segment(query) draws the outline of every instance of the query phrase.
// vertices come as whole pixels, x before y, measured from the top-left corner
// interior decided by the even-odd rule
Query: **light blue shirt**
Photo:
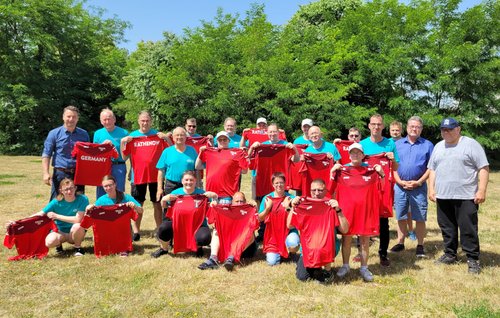
[[[239,148],[240,146],[240,142],[242,138],[242,136],[235,134],[231,137],[231,136],[229,137],[230,141],[228,147],[229,148]],[[217,140],[215,140],[214,143],[214,147],[217,147],[218,145]]]
[[[186,146],[186,149],[182,153],[177,150],[174,145],[164,149],[158,162],[156,168],[160,169],[165,171],[165,178],[171,181],[177,182],[181,182],[182,176],[183,173],[188,170],[195,170],[195,163],[197,156],[196,150],[190,146]]]
[[[410,142],[407,137],[406,137],[396,141],[396,147],[400,160],[398,168],[398,174],[401,179],[406,181],[413,180],[417,180],[427,171],[427,165],[429,161],[434,147],[432,143],[424,138],[420,137],[412,144]]]
[[[383,137],[381,141],[377,143],[371,141],[370,136],[360,141],[361,146],[362,145],[365,155],[374,155],[382,153],[390,152],[394,152],[394,157],[396,162],[400,161],[397,150],[396,146],[393,140]]]
[[[93,142],[101,144],[107,140],[110,140],[115,147],[119,155],[118,159],[113,159],[114,162],[122,162],[124,161],[121,155],[120,148],[120,143],[121,139],[129,135],[129,132],[121,127],[115,126],[114,130],[110,132],[106,128],[102,128],[96,131],[95,132],[93,138]]]
[[[329,142],[323,141],[322,145],[318,148],[317,149],[315,148],[313,143],[312,143],[303,151],[308,153],[315,154],[330,153],[333,157],[334,161],[338,161],[341,157],[340,154],[337,149],[333,144]]]
[[[297,138],[293,141],[293,144],[304,144],[308,145],[313,143],[312,142],[311,140],[306,140],[303,135]]]
[[[108,194],[105,194],[97,199],[95,203],[96,206],[107,206],[116,204],[116,199],[111,199]],[[124,198],[123,199],[120,203],[124,203],[133,202],[135,205],[140,207],[142,205],[137,201],[132,197],[132,196],[128,194],[124,194]]]
[[[62,215],[71,217],[75,216],[79,212],[84,213],[86,207],[89,203],[87,196],[83,195],[76,195],[76,199],[72,202],[68,202],[63,199],[60,202],[56,199],[51,200],[42,210],[44,213],[53,212]],[[73,225],[74,224],[58,220],[55,220],[55,223],[59,231],[65,233],[69,233]]]

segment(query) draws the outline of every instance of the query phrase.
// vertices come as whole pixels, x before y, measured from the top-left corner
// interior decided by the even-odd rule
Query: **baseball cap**
[[[220,138],[218,137],[224,136],[228,138],[228,140],[229,138],[230,140],[229,135],[226,131],[221,131],[219,132],[218,132],[215,139],[217,140]]]
[[[307,118],[307,119],[302,120],[301,127],[306,126],[304,125],[313,126],[313,122],[312,120]]]
[[[348,148],[348,152],[350,153],[352,149],[357,149],[364,153],[364,151],[362,145],[359,143],[355,143],[351,144]]]
[[[459,124],[455,119],[450,117],[451,118],[446,118],[441,122],[440,127],[442,129],[451,129],[455,128],[459,126]]]
[[[267,120],[265,118],[261,117],[257,119],[256,124],[258,125],[259,123],[263,123],[267,124]]]

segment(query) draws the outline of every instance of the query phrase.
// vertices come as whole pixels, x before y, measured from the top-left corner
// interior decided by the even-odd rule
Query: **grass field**
[[[429,258],[417,261],[414,255],[416,242],[406,240],[407,251],[391,256],[392,266],[384,270],[378,266],[377,243],[371,248],[369,267],[375,275],[375,283],[364,283],[360,278],[355,264],[346,281],[325,286],[312,282],[302,283],[295,279],[295,265],[287,263],[271,268],[267,266],[261,253],[249,263],[230,273],[222,269],[211,271],[200,271],[196,267],[203,260],[192,256],[167,256],[152,260],[149,254],[159,246],[151,234],[154,228],[151,203],[146,203],[142,239],[134,246],[135,252],[127,258],[111,257],[96,259],[92,252],[91,230],[83,244],[88,254],[79,258],[71,257],[71,247],[65,245],[67,256],[57,257],[54,250],[43,260],[8,262],[6,257],[14,255],[15,251],[4,248],[0,249],[0,317],[71,317],[75,316],[112,317],[305,317],[500,317],[500,279],[498,268],[500,261],[500,218],[497,212],[500,205],[500,173],[491,173],[487,199],[480,209],[480,229],[482,273],[478,276],[468,275],[464,255],[460,253],[461,264],[440,267],[432,262],[442,254],[442,239],[436,220],[435,206],[430,204],[427,239],[425,245]],[[0,224],[24,217],[40,210],[47,202],[50,188],[42,183],[40,157],[14,157],[0,156]],[[391,220],[391,247],[395,242],[395,221]],[[95,198],[95,190],[87,186],[87,194],[92,203]],[[243,184],[248,185],[250,180],[245,176]],[[340,256],[333,266],[339,268]],[[249,187],[244,188],[248,194]]]

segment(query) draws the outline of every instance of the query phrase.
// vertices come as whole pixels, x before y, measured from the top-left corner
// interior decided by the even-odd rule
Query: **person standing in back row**
[[[429,199],[437,204],[437,220],[442,232],[444,247],[444,253],[435,263],[452,264],[458,261],[457,255],[459,232],[462,249],[466,254],[469,274],[479,274],[481,269],[479,260],[480,250],[478,231],[478,206],[485,201],[487,185],[489,177],[489,164],[484,150],[478,142],[472,138],[461,135],[461,128],[458,122],[453,118],[446,118],[441,123],[440,127],[443,140],[436,144],[428,165],[430,170],[429,181]]]
[[[79,118],[79,111],[77,107],[71,105],[64,108],[62,117],[63,121],[63,125],[50,131],[45,141],[42,156],[43,179],[44,183],[51,186],[51,193],[50,200],[54,199],[59,193],[59,185],[62,179],[67,178],[73,180],[76,166],[76,159],[72,158],[71,153],[76,142],[89,142],[90,139],[87,131],[77,126]],[[77,193],[84,193],[84,186],[77,186]],[[53,174],[51,177],[49,169],[52,158]]]

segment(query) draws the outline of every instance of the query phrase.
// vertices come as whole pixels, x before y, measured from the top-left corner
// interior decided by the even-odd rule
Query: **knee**
[[[276,265],[280,263],[280,254],[278,253],[266,253],[266,260],[268,264],[268,265],[272,266]]]
[[[294,232],[292,232],[288,234],[286,238],[285,243],[289,251],[293,252],[297,252],[299,248],[300,244],[300,238],[298,234]]]
[[[160,240],[166,242],[170,241],[173,237],[173,233],[172,222],[170,221],[165,221],[163,222],[162,222],[158,229],[157,235]]]
[[[52,232],[48,234],[45,239],[45,243],[46,247],[50,248],[58,246],[62,243],[60,239],[59,240],[59,235],[56,234],[58,233]]]
[[[195,237],[196,241],[198,246],[206,246],[210,244],[211,240],[211,236],[210,229],[207,227],[202,227],[196,232]]]

